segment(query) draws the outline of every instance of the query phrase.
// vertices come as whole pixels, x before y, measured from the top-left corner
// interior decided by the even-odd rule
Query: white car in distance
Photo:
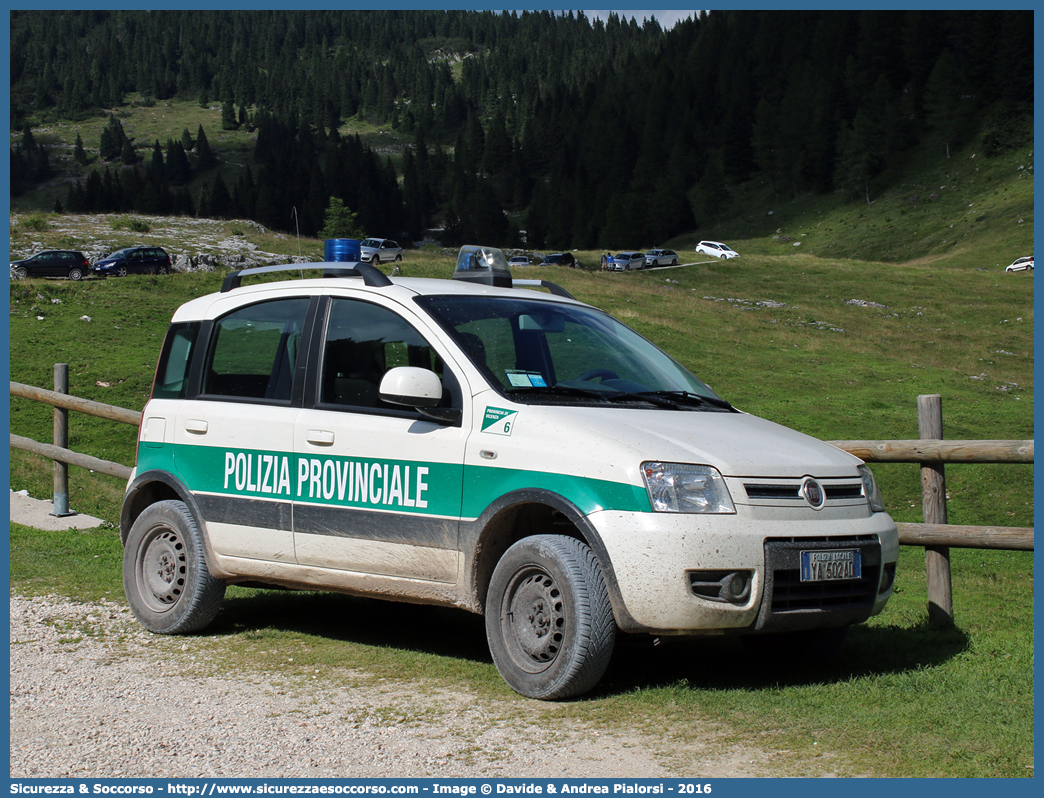
[[[367,238],[360,243],[360,255],[363,260],[375,265],[389,261],[401,262],[403,258],[403,250],[397,242],[389,239]]]
[[[696,252],[724,259],[729,259],[739,257],[738,253],[726,244],[719,242],[706,240],[700,242],[695,248]]]

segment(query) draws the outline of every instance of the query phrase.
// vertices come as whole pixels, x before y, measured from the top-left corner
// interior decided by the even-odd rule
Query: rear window
[[[153,399],[179,399],[184,398],[187,385],[188,370],[200,326],[199,322],[173,323],[168,329],[157,367],[152,394]]]
[[[216,323],[202,389],[209,396],[290,402],[293,375],[306,315],[310,300],[306,296],[259,303],[242,308],[221,318]]]

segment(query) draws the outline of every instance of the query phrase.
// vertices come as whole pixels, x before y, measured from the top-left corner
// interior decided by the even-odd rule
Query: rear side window
[[[202,392],[209,396],[282,402],[290,402],[294,368],[300,347],[303,328],[310,300],[306,296],[265,302],[239,309],[223,317],[216,322],[203,379]]]
[[[199,322],[174,323],[168,329],[157,368],[152,395],[153,399],[181,399],[185,397],[189,366],[200,326]]]

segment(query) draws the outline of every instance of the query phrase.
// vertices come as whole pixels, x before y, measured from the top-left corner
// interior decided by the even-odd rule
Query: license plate
[[[854,550],[812,550],[800,552],[800,581],[807,582],[861,579],[861,549]]]

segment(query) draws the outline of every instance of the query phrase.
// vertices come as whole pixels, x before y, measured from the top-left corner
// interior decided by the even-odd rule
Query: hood
[[[574,441],[597,438],[612,440],[630,449],[629,456],[641,461],[680,462],[715,466],[725,477],[798,477],[808,475],[822,478],[854,476],[860,460],[847,452],[812,437],[758,417],[743,413],[699,412],[611,408],[529,407],[519,413],[547,414],[558,419],[547,418],[553,425],[562,424]]]

